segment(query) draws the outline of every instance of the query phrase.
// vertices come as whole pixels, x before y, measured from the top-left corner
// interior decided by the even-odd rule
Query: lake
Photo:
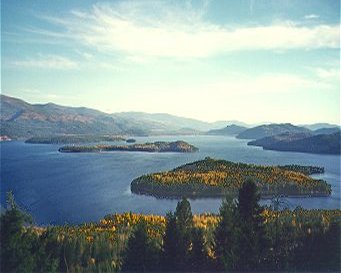
[[[130,184],[133,179],[143,174],[171,169],[183,164],[204,158],[207,156],[239,162],[269,165],[297,164],[304,165],[313,165],[325,167],[325,174],[313,176],[325,180],[332,185],[332,195],[328,197],[298,198],[286,198],[283,205],[292,208],[299,206],[306,208],[340,209],[340,155],[322,155],[288,152],[266,151],[259,147],[247,146],[247,140],[240,140],[233,137],[217,136],[163,136],[161,137],[136,137],[138,143],[161,140],[168,141],[183,140],[198,147],[200,151],[192,154],[172,153],[111,152],[107,153],[59,153],[58,148],[62,145],[27,144],[20,142],[1,142],[1,205],[5,206],[5,198],[7,190],[12,190],[18,204],[32,214],[36,223],[44,225],[49,224],[79,223],[99,220],[107,214],[131,211],[140,213],[155,214],[162,214],[175,209],[177,200],[159,199],[152,197],[135,195],[130,192]],[[217,212],[221,203],[221,199],[207,198],[205,199],[190,200],[194,213],[211,212]],[[262,200],[262,203],[269,204],[270,200]]]

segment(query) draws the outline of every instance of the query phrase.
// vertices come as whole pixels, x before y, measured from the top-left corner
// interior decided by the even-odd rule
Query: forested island
[[[309,166],[290,165],[282,166],[263,166],[250,164],[238,163],[222,160],[217,160],[210,158],[183,165],[170,171],[144,175],[133,180],[131,184],[131,190],[133,193],[151,195],[160,198],[166,198],[189,197],[193,198],[202,197],[221,197],[227,194],[236,195],[239,189],[247,179],[251,179],[255,182],[260,193],[264,197],[269,197],[281,195],[288,196],[327,196],[331,194],[331,185],[324,180],[314,179],[307,175],[317,173],[321,173],[325,170],[319,167]]]
[[[113,135],[77,135],[69,134],[67,135],[43,136],[40,136],[32,137],[26,140],[25,143],[34,144],[62,144],[83,143],[107,142],[122,141],[126,141],[125,137]]]
[[[59,148],[59,152],[69,153],[94,152],[105,152],[118,151],[141,152],[177,152],[186,153],[195,152],[199,150],[198,148],[188,143],[183,141],[168,142],[158,141],[160,142],[138,144],[126,145],[105,145],[83,146],[66,146]]]

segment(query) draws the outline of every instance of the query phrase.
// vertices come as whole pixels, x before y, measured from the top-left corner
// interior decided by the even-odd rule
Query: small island
[[[69,153],[94,152],[106,152],[118,151],[141,152],[173,152],[188,153],[195,152],[199,150],[198,148],[188,143],[183,141],[167,142],[159,141],[159,142],[139,144],[125,145],[105,145],[83,146],[66,146],[59,148],[59,152]]]
[[[69,135],[64,135],[44,136],[40,136],[32,137],[26,140],[25,143],[34,144],[63,144],[84,143],[106,142],[125,141],[127,140],[124,137],[115,135],[79,135],[67,134]]]
[[[206,197],[221,197],[227,194],[236,195],[238,190],[247,179],[252,179],[256,184],[262,197],[285,196],[327,196],[331,194],[331,186],[326,181],[312,178],[308,174],[324,173],[324,169],[319,167],[309,166],[290,165],[282,166],[265,166],[232,162],[223,160],[217,160],[210,158],[183,165],[170,171],[144,175],[133,180],[131,184],[131,191],[136,194],[140,194],[151,195],[160,198],[172,198],[187,197],[191,198]]]
[[[131,138],[130,138],[125,141],[128,143],[134,143],[137,141],[135,139]]]

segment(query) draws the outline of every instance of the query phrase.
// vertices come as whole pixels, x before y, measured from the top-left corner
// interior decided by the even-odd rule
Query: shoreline
[[[236,193],[226,194],[221,193],[221,194],[218,193],[214,195],[204,194],[187,194],[179,195],[175,194],[165,195],[156,195],[151,192],[147,191],[140,191],[142,190],[136,191],[131,189],[131,193],[138,196],[141,195],[153,197],[157,199],[176,200],[178,200],[185,197],[191,200],[206,199],[219,199],[224,198],[224,197],[229,195],[233,197],[233,198],[237,198],[237,194]],[[331,194],[321,193],[315,193],[311,194],[296,194],[284,195],[282,194],[278,196],[279,195],[260,194],[260,199],[263,200],[270,200],[274,198],[280,198],[278,199],[285,198],[327,198],[331,196]]]

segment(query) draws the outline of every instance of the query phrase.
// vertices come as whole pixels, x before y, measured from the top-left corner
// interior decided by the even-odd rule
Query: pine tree
[[[217,227],[215,231],[215,254],[217,262],[217,266],[219,270],[233,270],[237,267],[236,263],[237,259],[236,254],[236,250],[238,242],[236,240],[238,230],[238,226],[235,218],[236,216],[236,205],[231,197],[227,196],[223,202],[220,208],[220,220]]]
[[[237,270],[250,271],[259,269],[261,262],[261,258],[267,247],[267,242],[265,234],[264,219],[261,214],[263,209],[258,203],[260,198],[255,183],[251,180],[247,180],[242,186],[239,192],[237,209],[238,215],[237,219],[239,227],[236,238],[238,239],[237,256]]]
[[[192,233],[192,247],[190,256],[191,258],[191,271],[203,271],[207,269],[208,263],[208,256],[207,249],[205,244],[204,231],[202,228],[193,228]]]
[[[158,251],[154,242],[150,237],[149,239],[147,223],[143,220],[139,220],[141,221],[136,225],[135,229],[131,235],[128,240],[127,247],[123,264],[122,269],[124,271],[132,271],[143,272],[155,270],[157,269],[158,261]]]
[[[166,214],[166,228],[165,233],[163,238],[162,259],[162,268],[167,271],[175,270],[174,269],[177,263],[177,245],[179,236],[178,233],[176,220],[176,216],[171,212],[170,212]]]
[[[178,231],[177,256],[177,270],[185,270],[190,264],[189,260],[190,254],[189,252],[191,243],[191,234],[193,226],[193,217],[190,204],[188,200],[184,198],[182,201],[178,202],[175,213],[176,219],[176,226]]]
[[[32,249],[38,239],[36,234],[32,232],[28,225],[33,221],[30,216],[19,209],[14,200],[13,194],[10,191],[7,196],[7,208],[5,213],[1,217],[0,235],[1,247],[1,271],[6,272],[33,272],[35,267],[36,260]]]
[[[168,213],[166,216],[166,230],[165,235],[163,239],[163,259],[162,263],[165,270],[170,271],[183,271],[190,267],[190,257],[191,235],[192,230],[193,226],[193,216],[191,210],[190,204],[187,199],[184,198],[182,201],[178,202],[175,213]]]

